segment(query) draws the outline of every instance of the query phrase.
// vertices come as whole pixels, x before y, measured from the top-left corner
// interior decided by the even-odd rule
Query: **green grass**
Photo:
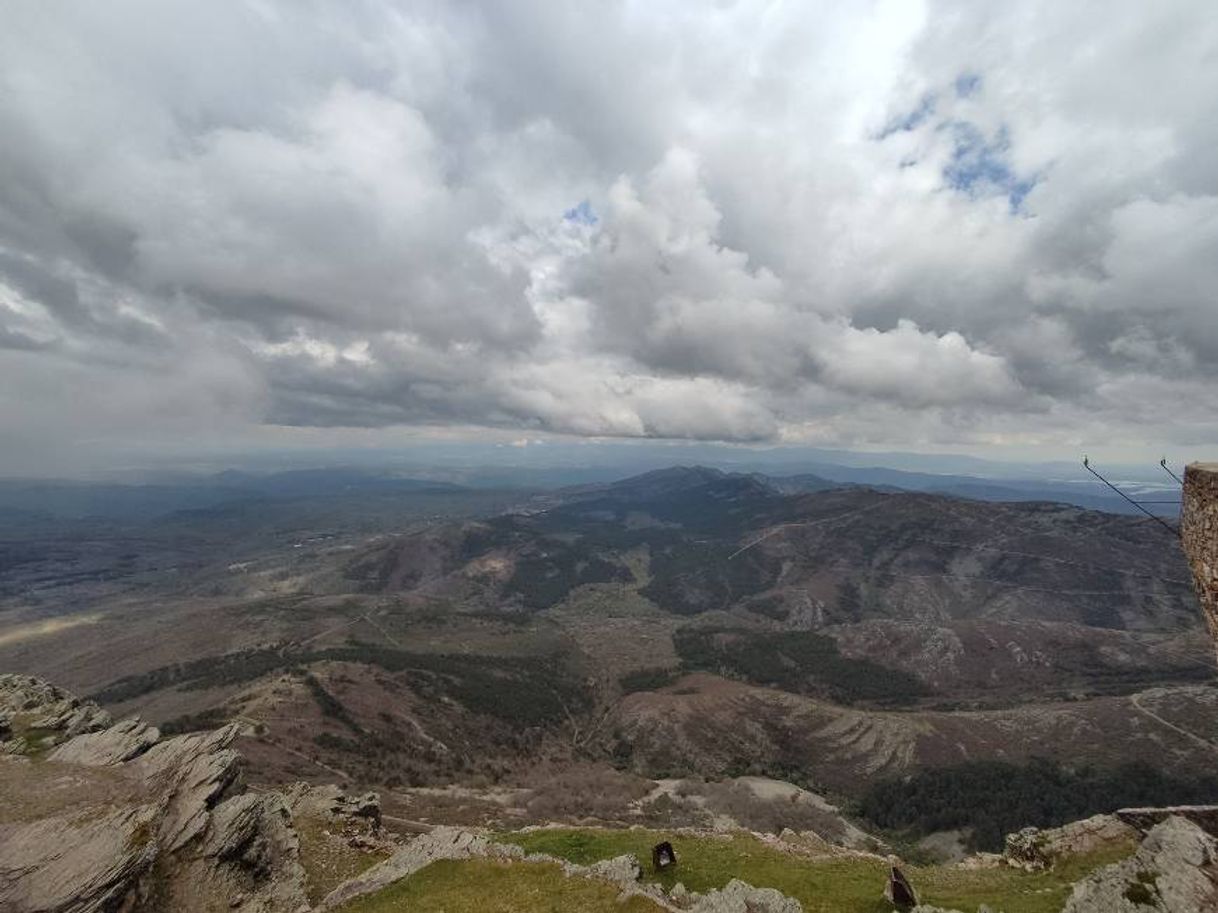
[[[680,880],[688,889],[701,892],[724,886],[731,878],[739,878],[755,886],[776,888],[800,900],[808,913],[890,913],[892,907],[881,898],[886,876],[885,863],[874,859],[841,857],[810,860],[775,849],[748,835],[666,838],[662,832],[645,830],[552,829],[500,835],[499,840],[583,864],[631,852],[644,862],[645,878],[668,887]],[[1134,849],[1130,843],[1060,863],[1052,872],[1028,873],[1006,868],[966,870],[945,866],[910,866],[905,869],[923,903],[972,911],[984,902],[1010,913],[1056,913],[1063,905],[1073,883],[1097,867],[1125,857]],[[649,868],[651,846],[663,839],[672,839],[679,860],[676,868],[657,875]]]
[[[630,913],[658,913],[660,907],[648,900],[636,897],[619,904],[617,889],[605,883],[578,877],[566,877],[555,864],[511,863],[488,859],[474,859],[463,861],[446,860],[433,863],[420,871],[377,892],[357,899],[339,908],[340,913],[395,913],[399,911],[430,911],[434,913]]]
[[[41,760],[52,748],[56,747],[56,740],[61,734],[59,730],[37,727],[30,725],[31,720],[35,718],[32,714],[16,714],[10,719],[12,739],[23,738],[25,742],[25,748],[21,753],[27,757],[36,760]]]

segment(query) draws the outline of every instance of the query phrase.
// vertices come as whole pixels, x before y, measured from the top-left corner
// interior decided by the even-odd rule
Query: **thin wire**
[[[1160,465],[1175,481],[1181,485],[1184,485],[1183,480],[1172,471],[1167,465],[1166,457],[1165,457],[1160,460]]]
[[[1148,517],[1162,526],[1175,536],[1180,536],[1179,531],[1158,516],[1149,511],[1138,502],[1132,499],[1090,466],[1089,459],[1086,455],[1083,461],[1083,466],[1092,474],[1126,501]]]

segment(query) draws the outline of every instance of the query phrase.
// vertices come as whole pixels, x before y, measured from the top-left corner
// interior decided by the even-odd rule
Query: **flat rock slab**
[[[0,909],[98,913],[112,909],[125,895],[133,881],[146,871],[158,854],[153,836],[158,809],[155,804],[117,810],[83,823],[65,818],[48,818],[7,831],[0,840]]]
[[[79,735],[62,744],[50,754],[49,760],[91,766],[106,766],[124,763],[138,756],[153,746],[159,739],[159,731],[137,718],[132,718],[118,723],[104,730]]]
[[[1179,817],[1191,822],[1212,836],[1218,836],[1218,805],[1193,805],[1183,806],[1128,808],[1119,810],[1114,814],[1117,819],[1145,834],[1154,827],[1170,817]]]

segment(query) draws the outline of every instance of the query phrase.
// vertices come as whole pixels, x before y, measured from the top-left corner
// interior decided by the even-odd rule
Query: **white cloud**
[[[208,4],[119,0],[10,9],[0,41],[0,382],[0,416],[11,455],[112,436],[181,434],[176,416],[195,416],[199,434],[229,434],[267,422],[321,428],[403,426],[489,427],[578,434],[990,448],[1017,439],[1059,454],[1089,430],[1134,449],[1147,438],[1218,444],[1216,407],[1186,399],[1218,379],[1217,246],[1218,23],[1203,2],[969,3],[603,5],[578,9],[552,3],[403,5],[373,1],[326,9],[289,3]],[[53,393],[56,376],[78,385],[75,397]]]

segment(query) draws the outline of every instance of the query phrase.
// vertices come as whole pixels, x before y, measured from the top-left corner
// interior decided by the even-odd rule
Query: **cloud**
[[[46,452],[100,453],[108,441],[237,439],[263,426],[318,428],[336,442],[360,429],[436,426],[579,435],[794,441],[850,445],[995,448],[1017,440],[1059,456],[1090,433],[1132,453],[1149,440],[1218,446],[1218,416],[1199,392],[1218,379],[1215,248],[1218,243],[1218,115],[1218,24],[1201,2],[1015,4],[996,10],[958,2],[791,5],[603,5],[576,11],[552,3],[404,5],[368,0],[331,9],[272,1],[224,4],[119,0],[10,10],[0,43],[0,418],[5,446],[0,471],[40,465]]]

